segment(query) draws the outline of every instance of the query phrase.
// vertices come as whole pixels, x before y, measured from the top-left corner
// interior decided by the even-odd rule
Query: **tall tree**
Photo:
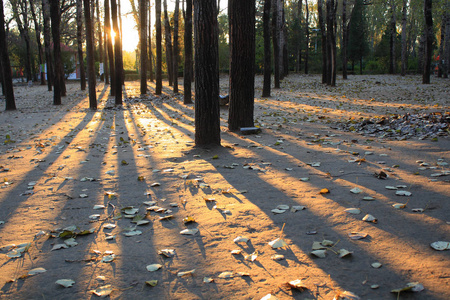
[[[309,72],[309,44],[310,40],[309,21],[309,5],[307,0],[305,0],[306,17],[305,26],[306,39],[305,48],[305,61],[304,66],[305,74],[308,74]]]
[[[184,36],[184,48],[185,52],[184,54],[185,58],[184,65],[184,76],[183,80],[184,86],[184,104],[192,104],[192,93],[191,89],[192,75],[191,71],[192,69],[192,57],[193,53],[192,48],[192,0],[186,0],[186,10],[184,14],[185,29]]]
[[[432,0],[424,0],[424,8],[425,26],[424,30],[425,36],[425,52],[424,63],[422,83],[425,84],[430,84],[431,70],[432,47],[433,41],[433,30],[432,7]]]
[[[38,19],[35,2],[37,0],[31,0],[29,1],[30,5],[30,9],[31,11],[34,24],[35,33],[37,46],[38,46],[38,58],[40,74],[40,79],[41,85],[45,85],[46,84],[45,75],[45,71],[43,65],[44,61],[43,56],[44,56],[42,47],[41,38],[41,25]]]
[[[25,69],[27,82],[32,80],[32,65],[31,60],[32,56],[31,51],[31,40],[29,34],[28,8],[28,1],[24,0],[10,0],[11,4],[11,7],[13,11],[13,15],[18,27],[20,35],[25,44],[26,55],[25,64]]]
[[[147,0],[139,0],[139,16],[140,20],[139,25],[140,41],[140,93],[143,95],[147,93]]]
[[[283,0],[278,1],[279,7],[279,17],[281,16],[280,21],[279,19],[280,25],[279,23],[280,29],[280,42],[281,60],[280,64],[282,69],[281,70],[281,79],[288,75],[289,67],[287,41],[288,40],[287,35],[287,27],[285,15],[285,1]]]
[[[352,62],[352,69],[353,71],[355,62],[359,61],[360,65],[360,74],[362,74],[363,67],[362,63],[362,59],[366,56],[368,51],[366,14],[365,12],[363,0],[356,0],[355,4],[352,10],[349,26],[348,47],[348,53],[349,57]]]
[[[83,12],[83,4],[82,0],[77,0],[76,18],[77,22],[77,50],[78,58],[80,69],[80,87],[83,92],[86,88],[86,80],[84,64],[83,53],[83,45],[82,34],[83,22],[82,18]]]
[[[195,63],[195,143],[197,146],[216,145],[220,145],[220,120],[219,97],[219,74],[218,51],[218,29],[216,0],[194,0]]]
[[[44,31],[44,45],[46,62],[47,76],[47,81],[48,91],[52,91],[53,85],[54,71],[50,46],[51,42],[50,23],[51,18],[50,17],[50,8],[48,0],[42,0],[43,23]]]
[[[274,51],[273,50],[274,62],[274,88],[280,88],[280,41],[279,37],[280,33],[278,29],[278,12],[279,14],[278,7],[278,2],[282,0],[273,0],[272,5],[272,40]]]
[[[16,108],[12,79],[10,62],[9,57],[6,38],[5,27],[4,15],[3,4],[3,0],[0,0],[0,49],[1,69],[3,82],[3,86],[5,91],[6,100],[5,103],[6,105],[5,110],[15,110]]]
[[[90,0],[83,0],[84,8],[84,14],[86,26],[86,38],[87,60],[87,69],[89,85],[88,84],[89,90],[89,107],[94,110],[97,109],[96,90],[96,80],[94,52],[94,37],[93,26],[91,17],[91,13]]]
[[[115,96],[115,92],[116,88],[115,87],[116,83],[115,72],[115,66],[114,53],[112,41],[112,36],[111,34],[112,32],[110,16],[110,0],[104,0],[105,20],[104,24],[105,28],[104,31],[106,32],[107,36],[107,43],[106,47],[107,49],[109,66],[110,76],[110,94],[111,96]]]
[[[54,81],[54,92],[53,105],[61,105],[61,98],[63,95],[63,89],[62,87],[64,83],[62,79],[64,75],[60,73],[63,72],[63,68],[61,56],[60,35],[60,20],[61,16],[60,13],[60,0],[51,0],[50,3],[51,25],[53,41],[53,52],[55,72]]]
[[[271,51],[270,28],[270,18],[271,4],[271,0],[264,0],[263,21],[263,25],[264,47],[264,75],[263,88],[262,97],[270,97],[271,93]]]
[[[408,2],[407,0],[403,0],[402,13],[402,22],[401,43],[401,76],[405,76],[406,75],[407,63],[407,38],[406,34],[407,28],[407,8]]]
[[[445,38],[444,42],[445,46],[444,47],[444,53],[443,57],[444,61],[443,68],[443,76],[444,78],[448,78],[449,71],[450,67],[450,1],[446,1],[446,15]]]
[[[335,86],[336,84],[336,34],[335,30],[336,8],[334,0],[326,0],[327,16],[326,18],[327,22],[327,84],[331,86]]]
[[[440,41],[438,53],[438,72],[437,76],[440,78],[442,77],[443,71],[444,50],[445,38],[446,15],[445,11],[442,14],[441,24],[440,33]]]
[[[118,30],[119,36],[119,52],[118,52],[120,57],[119,61],[120,67],[119,66],[120,74],[119,72],[120,77],[121,87],[124,85],[125,75],[123,65],[123,51],[122,40],[123,34],[122,30],[123,28],[122,21],[121,4],[121,0],[118,0],[117,4],[118,12],[118,22],[119,32]]]
[[[150,81],[152,82],[154,81],[153,68],[153,64],[152,57],[153,59],[152,50],[152,39],[151,12],[151,3],[149,3],[148,8],[149,6],[148,17],[148,57],[149,65]]]
[[[342,38],[341,42],[342,56],[343,69],[342,73],[343,79],[347,79],[347,72],[348,56],[347,52],[348,40],[348,30],[347,9],[347,0],[343,0],[342,15]]]
[[[111,0],[111,14],[113,30],[115,34],[114,46],[115,78],[115,105],[122,105],[122,71],[120,49],[121,45],[120,40],[120,35],[118,23],[118,19],[117,4],[116,0]]]
[[[327,77],[328,79],[327,72],[327,45],[326,28],[324,20],[323,11],[323,0],[318,0],[317,7],[318,5],[318,16],[319,26],[321,34],[321,38],[322,46],[321,44],[322,54],[322,83],[327,83]]]
[[[103,51],[104,49],[103,54],[104,60],[103,58],[104,66],[104,73],[105,85],[109,85],[110,84],[110,80],[109,78],[110,74],[109,74],[108,55],[108,51],[107,49],[108,41],[110,38],[105,30],[106,27],[104,23],[103,38],[103,45],[104,43]]]
[[[163,1],[164,11],[164,33],[165,39],[166,57],[167,71],[169,83],[169,87],[173,85],[173,76],[174,78],[173,70],[173,66],[172,55],[173,51],[171,39],[171,29],[170,24],[167,7],[167,1],[165,0]]]
[[[395,43],[397,38],[396,23],[396,5],[394,0],[390,0],[390,8],[391,16],[389,30],[390,28],[389,33],[390,37],[389,44],[390,49],[389,54],[389,73],[391,74],[395,74],[396,70],[396,57],[395,47],[396,47]]]
[[[175,1],[174,23],[173,47],[173,93],[178,93],[178,50],[179,52],[178,45],[179,23],[179,0]]]
[[[155,19],[156,35],[156,77],[155,94],[157,95],[161,95],[162,91],[162,43],[161,20],[161,0],[155,0],[155,15],[156,21]]]
[[[104,81],[105,75],[105,63],[103,57],[103,41],[102,37],[101,20],[99,1],[100,0],[96,0],[95,3],[96,12],[97,20],[96,18],[97,24],[98,43],[98,47],[99,59],[100,64],[103,64],[103,73],[100,74],[100,77],[101,81]]]
[[[249,0],[245,1],[237,0],[229,0],[228,4],[229,8],[230,54],[230,83],[229,110],[228,127],[230,131],[236,131],[243,127],[254,127],[254,86],[255,64],[255,0]]]

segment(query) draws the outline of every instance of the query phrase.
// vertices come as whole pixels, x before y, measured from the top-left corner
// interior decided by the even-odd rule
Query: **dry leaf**
[[[358,194],[362,192],[362,190],[357,187],[356,187],[352,189],[351,188],[350,192],[356,194]]]
[[[162,265],[160,264],[151,264],[146,266],[147,271],[152,272],[160,269],[161,267],[162,269]]]
[[[233,276],[233,272],[223,272],[219,274],[218,277],[221,278],[232,278]]]
[[[292,212],[294,212],[306,209],[306,206],[292,206],[290,210]]]
[[[158,281],[159,280],[148,280],[150,281],[145,281],[146,284],[150,286],[155,287],[157,285]]]
[[[69,246],[65,244],[56,244],[52,247],[51,251],[63,249],[65,249],[69,248]]]
[[[265,295],[265,296],[260,299],[262,300],[277,300],[279,299],[275,296],[271,294],[269,294]]]
[[[277,209],[272,209],[271,212],[273,212],[275,214],[281,214],[285,212],[286,212],[286,210],[275,208]]]
[[[324,188],[320,190],[319,194],[326,194],[330,193],[329,189],[325,188]]]
[[[311,254],[319,258],[325,258],[326,256],[326,251],[328,250],[315,250],[311,252]]]
[[[240,249],[235,249],[237,250],[233,250],[232,249],[231,254],[236,255],[237,255],[241,254],[242,250]]]
[[[337,252],[339,253],[339,257],[342,258],[349,256],[353,254],[353,252],[351,252],[345,249],[341,249]]]
[[[372,262],[371,266],[376,269],[380,268],[382,265],[381,263],[377,262],[373,263]]]
[[[287,283],[291,288],[295,288],[300,290],[301,291],[305,290],[306,289],[307,289],[306,285],[301,281],[303,280],[297,279],[292,281],[291,281]]]
[[[196,222],[194,218],[190,216],[188,216],[184,218],[183,221],[186,225],[186,223]]]
[[[406,204],[400,203],[396,203],[392,205],[395,209],[402,209],[406,207]]]
[[[362,239],[368,236],[368,234],[367,233],[359,232],[352,232],[348,234],[351,239],[356,240]]]
[[[55,282],[55,283],[62,286],[66,288],[73,286],[73,284],[76,282],[71,279],[60,279]]]
[[[210,277],[204,277],[203,280],[204,283],[209,283],[214,282],[214,279]]]
[[[91,292],[97,296],[102,297],[102,298],[105,297],[109,296],[112,292],[113,290],[111,285],[104,285],[106,286],[102,286],[94,290],[91,290]]]
[[[236,243],[241,243],[239,242],[247,243],[249,240],[250,239],[244,236],[239,236],[233,240]]]
[[[335,300],[360,300],[361,298],[355,294],[351,292],[347,291],[343,291],[345,292],[338,292],[336,296],[332,299]]]
[[[169,258],[175,256],[176,254],[175,250],[173,249],[163,249],[158,251],[158,254],[163,255]]]
[[[196,228],[192,228],[194,229],[185,229],[181,231],[180,230],[180,234],[185,235],[194,235],[198,233],[200,231]]]
[[[281,248],[287,246],[287,244],[283,239],[279,238],[276,239],[268,243],[273,249]]]
[[[377,223],[377,219],[372,215],[370,214],[366,214],[363,218],[362,220],[368,222]]]
[[[450,242],[444,241],[438,241],[430,244],[430,246],[434,249],[438,251],[449,250],[450,250]]]
[[[46,269],[41,267],[37,267],[39,268],[35,268],[29,271],[28,274],[29,275],[31,276],[34,275],[46,272]]]
[[[193,275],[195,271],[195,269],[193,269],[191,270],[182,272],[178,272],[177,275],[178,277],[182,277],[188,275]]]
[[[349,209],[345,209],[344,211],[351,214],[360,214],[361,212],[361,210],[357,208],[347,208]]]
[[[396,195],[401,196],[411,196],[412,194],[411,192],[402,190],[398,190],[397,192],[396,190]]]

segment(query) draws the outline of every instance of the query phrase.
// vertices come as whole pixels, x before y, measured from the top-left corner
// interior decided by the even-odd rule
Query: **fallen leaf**
[[[300,290],[301,291],[305,290],[306,288],[307,290],[307,286],[301,281],[303,280],[297,279],[296,280],[290,281],[289,280],[288,284],[291,288],[295,288]]]
[[[283,239],[279,238],[276,239],[268,243],[273,249],[281,248],[287,246],[287,244]]]
[[[382,265],[381,263],[377,262],[373,263],[372,262],[371,266],[376,269],[380,268]]]
[[[173,249],[163,249],[158,251],[158,254],[163,255],[169,258],[175,256],[176,254],[175,250]]]
[[[65,249],[69,248],[69,246],[65,244],[56,244],[52,247],[51,251],[63,249]]]
[[[198,233],[200,231],[196,228],[192,228],[194,229],[185,229],[181,231],[180,230],[180,234],[185,235],[194,235]]]
[[[284,255],[279,254],[275,254],[271,256],[271,260],[272,259],[276,261],[282,260],[285,259]]]
[[[146,266],[147,271],[152,272],[160,269],[161,267],[162,269],[162,265],[160,264],[151,264]]]
[[[204,283],[210,283],[214,281],[214,279],[210,277],[204,277],[203,280]]]
[[[411,283],[407,283],[405,287],[397,289],[391,290],[392,293],[399,293],[407,291],[415,292],[419,292],[423,290],[425,290],[424,289],[423,285],[418,282],[409,282]]]
[[[233,240],[236,243],[241,243],[239,242],[247,243],[249,240],[250,239],[244,236],[239,236]]]
[[[279,299],[275,296],[271,294],[269,294],[265,295],[265,296],[260,299],[262,300],[277,300]]]
[[[325,258],[326,256],[326,251],[328,250],[315,250],[311,252],[311,254],[319,258]]]
[[[111,285],[107,285],[99,287],[97,289],[89,291],[94,294],[96,294],[95,295],[103,298],[108,296],[112,293],[113,289]]]
[[[240,249],[235,249],[237,250],[232,250],[231,253],[233,255],[237,255],[241,254],[242,250]]]
[[[338,292],[336,296],[332,299],[335,300],[360,300],[361,298],[355,294],[351,292],[347,291],[343,291],[345,292]]]
[[[275,214],[281,214],[286,212],[286,210],[275,208],[277,209],[272,209],[271,212],[273,212]]]
[[[350,239],[357,240],[366,238],[368,235],[367,233],[359,232],[352,232],[348,234],[350,238]]]
[[[398,190],[397,192],[396,190],[396,195],[401,196],[411,196],[412,194],[411,192],[402,190]]]
[[[109,263],[115,260],[116,255],[114,254],[109,254],[111,255],[107,255],[103,256],[103,257],[101,261],[101,262],[105,263]]]
[[[142,233],[141,231],[137,230],[133,230],[131,231],[125,232],[124,235],[128,237],[139,235],[143,234]]]
[[[162,185],[158,182],[154,182],[156,183],[153,183],[149,186],[153,187],[156,187]]]
[[[339,257],[342,258],[349,256],[353,254],[353,252],[351,252],[345,249],[341,249],[337,252],[339,253]]]
[[[182,272],[178,272],[177,275],[178,277],[182,277],[188,275],[193,275],[195,273],[195,269],[193,269],[191,270]]]
[[[184,218],[183,221],[186,225],[186,223],[196,222],[194,218],[190,216],[188,216]]]
[[[150,281],[145,281],[146,284],[150,286],[154,287],[158,284],[158,280],[148,280]]]
[[[96,205],[92,208],[95,210],[100,209],[104,209],[105,207],[105,205]]]
[[[31,276],[34,275],[46,272],[47,270],[45,268],[39,267],[37,268],[35,268],[29,271],[28,274],[29,275]]]
[[[392,186],[385,186],[386,189],[391,190],[396,190],[399,188]]]
[[[370,214],[366,214],[363,218],[362,220],[368,222],[377,223],[377,219],[372,215]]]
[[[233,276],[233,272],[223,272],[219,274],[218,277],[221,278],[232,278]]]
[[[362,192],[362,190],[357,187],[356,187],[352,189],[351,188],[350,192],[356,194],[358,194]]]
[[[444,241],[438,241],[430,244],[430,246],[434,249],[438,251],[449,250],[450,250],[450,242]]]
[[[363,200],[367,201],[371,201],[375,200],[375,198],[370,196],[367,196],[363,197]]]
[[[357,208],[347,208],[349,209],[345,209],[344,211],[351,214],[360,214],[361,212],[361,210]]]
[[[319,194],[326,194],[330,193],[329,189],[325,188],[324,188],[320,190]]]
[[[112,229],[116,227],[116,225],[111,223],[110,223],[103,225],[103,228],[108,229]]]
[[[60,279],[55,282],[55,283],[62,286],[66,288],[73,286],[73,284],[76,282],[71,279]]]
[[[406,207],[406,204],[400,203],[396,203],[392,205],[395,209],[402,209]]]
[[[244,256],[245,261],[246,260],[252,261],[252,262],[256,260],[258,256],[256,251],[251,254],[247,255]]]

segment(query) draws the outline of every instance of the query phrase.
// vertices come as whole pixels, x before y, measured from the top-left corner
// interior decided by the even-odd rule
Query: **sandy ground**
[[[429,244],[438,241],[450,241],[450,142],[448,128],[439,135],[394,136],[397,129],[367,133],[356,128],[359,123],[372,117],[390,117],[394,114],[434,114],[444,118],[449,116],[450,81],[432,77],[432,85],[422,85],[418,76],[352,76],[346,81],[339,80],[336,88],[322,86],[319,76],[289,75],[270,98],[261,98],[261,76],[256,79],[255,121],[262,131],[253,135],[232,134],[226,130],[227,107],[221,108],[222,147],[203,149],[194,148],[193,105],[183,105],[181,95],[173,96],[168,86],[164,86],[165,95],[139,97],[139,82],[127,82],[124,108],[115,108],[107,86],[98,85],[99,110],[88,110],[88,100],[77,84],[68,84],[68,95],[61,106],[52,106],[52,93],[40,86],[15,88],[18,111],[0,113],[0,173],[2,181],[0,193],[0,299],[98,299],[91,291],[101,287],[113,299],[260,299],[270,293],[280,299],[336,299],[349,291],[363,299],[450,299],[450,250],[436,251]],[[394,293],[390,290],[405,288],[411,281],[421,291]],[[54,283],[60,279],[72,279],[74,286],[66,288]],[[287,246],[274,249],[268,242],[281,238]],[[292,288],[287,282],[300,279],[303,289]],[[227,94],[227,78],[221,78],[221,93]],[[198,229],[194,235],[179,234],[184,229]],[[377,219],[375,223],[362,220],[368,213]],[[360,233],[362,240],[351,239],[349,233]],[[46,272],[27,275],[34,268]],[[171,248],[167,257],[157,252]],[[344,248],[352,254],[340,258]]]

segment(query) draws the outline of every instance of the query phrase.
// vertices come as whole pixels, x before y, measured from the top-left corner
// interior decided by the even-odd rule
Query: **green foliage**
[[[349,59],[354,61],[358,61],[365,57],[369,56],[369,47],[367,39],[367,25],[365,8],[363,0],[356,0],[355,5],[352,11],[351,16],[349,27],[349,34],[348,55]]]

